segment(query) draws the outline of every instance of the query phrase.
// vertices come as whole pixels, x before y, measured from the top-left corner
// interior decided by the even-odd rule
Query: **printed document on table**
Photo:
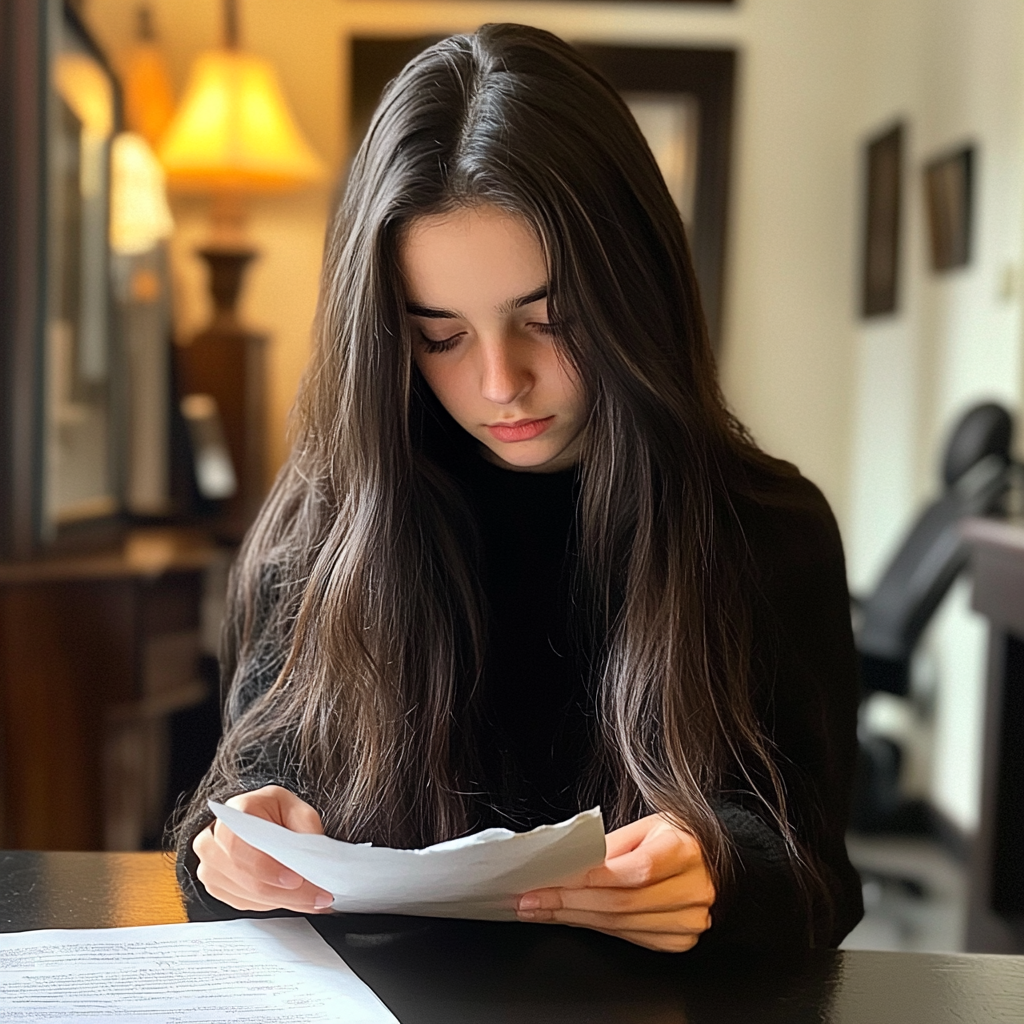
[[[0,1023],[9,1024],[200,1024],[398,1024],[391,1012],[302,917],[102,929],[44,930],[0,935]]]
[[[496,920],[515,920],[514,897],[532,889],[565,884],[604,862],[605,836],[600,808],[591,809],[558,824],[541,826],[524,834],[502,829],[491,829],[419,850],[404,850],[346,843],[321,835],[299,833],[210,800],[210,808],[232,832],[334,896],[333,909],[340,912],[383,913]]]

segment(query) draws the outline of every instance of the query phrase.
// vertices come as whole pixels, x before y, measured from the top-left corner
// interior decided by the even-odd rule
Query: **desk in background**
[[[972,607],[989,620],[989,632],[984,727],[984,755],[979,829],[972,850],[967,931],[967,949],[986,952],[1024,953],[1024,524],[977,519],[966,522],[964,532],[971,551]]]
[[[762,957],[744,960],[652,953],[597,933],[559,926],[450,921],[315,916],[311,923],[385,1002],[403,1024],[767,1024],[1019,1024],[1024,1018],[1024,958],[823,950],[785,961]],[[0,851],[0,932],[50,927],[127,926],[181,922],[186,916],[177,892],[171,858],[158,854],[38,853]]]

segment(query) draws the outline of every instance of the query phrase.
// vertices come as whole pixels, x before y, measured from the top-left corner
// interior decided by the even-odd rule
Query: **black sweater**
[[[498,825],[521,830],[560,820],[584,808],[578,785],[593,751],[595,712],[582,661],[574,652],[568,624],[571,572],[576,549],[575,512],[578,490],[575,470],[549,474],[511,472],[475,458],[459,473],[480,529],[484,558],[481,583],[488,610],[488,642],[473,740],[479,777],[472,779],[474,829]],[[750,581],[754,634],[753,668],[756,709],[777,752],[792,817],[804,844],[815,856],[828,892],[811,897],[817,942],[835,946],[862,916],[860,882],[846,855],[844,839],[856,746],[855,730],[858,693],[843,556],[837,527],[825,500],[815,486],[794,474],[779,478],[756,499],[735,499],[758,576]],[[701,947],[794,948],[808,944],[806,907],[780,835],[762,816],[757,804],[731,793],[710,795],[736,850],[735,876],[712,907],[713,928],[701,939]],[[195,877],[195,857],[188,844],[178,862],[185,895],[219,909]],[[235,716],[272,682],[273,671],[238,682],[229,706]],[[290,781],[257,775],[249,788]]]

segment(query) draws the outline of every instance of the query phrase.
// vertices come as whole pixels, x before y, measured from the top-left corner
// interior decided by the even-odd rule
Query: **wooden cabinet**
[[[223,555],[201,536],[181,531],[149,531],[132,534],[120,550],[101,555],[0,566],[0,754],[3,766],[0,823],[0,845],[10,848],[72,850],[132,849],[159,833],[165,796],[168,713],[202,701],[206,693],[196,674],[205,576]]]
[[[989,620],[988,664],[985,697],[984,744],[980,825],[972,849],[967,930],[967,949],[972,952],[1024,954],[1024,523],[969,520],[964,531],[971,550],[971,571],[973,578],[973,608]]]

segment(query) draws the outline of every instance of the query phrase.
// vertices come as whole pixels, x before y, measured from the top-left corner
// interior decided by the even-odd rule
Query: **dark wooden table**
[[[798,958],[716,959],[694,955],[655,954],[589,931],[558,926],[340,917],[313,917],[313,925],[406,1024],[758,1024],[1020,1024],[1024,1019],[1024,957],[818,951]],[[172,860],[158,854],[50,853],[0,852],[0,932],[51,927],[107,927],[179,922],[187,919],[174,880]]]

